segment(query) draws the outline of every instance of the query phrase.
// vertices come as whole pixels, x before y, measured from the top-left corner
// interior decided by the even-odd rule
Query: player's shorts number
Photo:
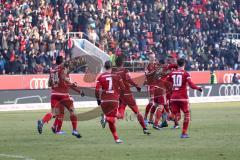
[[[173,86],[176,87],[181,87],[182,85],[182,75],[172,75],[173,82]]]

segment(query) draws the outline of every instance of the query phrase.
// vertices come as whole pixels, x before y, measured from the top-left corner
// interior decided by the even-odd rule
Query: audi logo
[[[232,73],[233,74],[229,73],[231,74],[224,74],[223,79],[224,83],[232,83],[232,79],[234,74]],[[237,75],[237,77],[240,76],[240,74],[237,73],[236,77]]]
[[[240,85],[238,84],[230,84],[226,85],[221,85],[219,88],[219,95],[222,96],[228,96],[239,95],[240,91]]]
[[[48,87],[48,78],[32,78],[30,81],[30,89],[47,89]]]

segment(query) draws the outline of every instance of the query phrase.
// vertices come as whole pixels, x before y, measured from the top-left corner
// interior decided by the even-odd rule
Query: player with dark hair
[[[73,100],[71,96],[69,94],[69,90],[72,89],[78,92],[78,93],[82,93],[77,89],[75,89],[79,86],[75,83],[72,83],[70,80],[68,63],[64,63],[63,61],[64,61],[62,56],[57,56],[56,61],[57,66],[53,69],[50,72],[49,82],[49,87],[51,87],[51,105],[52,111],[51,113],[47,113],[42,119],[43,120],[38,120],[38,130],[39,134],[42,134],[42,129],[44,124],[51,120],[52,116],[56,118],[54,123],[52,127],[53,132],[57,134],[65,134],[61,130],[62,125],[64,116],[64,108],[66,107],[70,113],[70,119],[72,123],[73,131],[72,130],[72,135],[78,137],[76,138],[81,138],[81,135],[78,133],[77,128],[77,118],[73,104]],[[72,60],[72,62],[81,62],[77,64],[81,64],[85,63],[82,57],[78,59]]]
[[[117,57],[116,60],[116,69],[114,70],[114,74],[115,73],[121,77],[123,79],[124,85],[125,86],[124,93],[120,94],[120,103],[121,101],[119,108],[119,118],[122,119],[123,119],[127,104],[136,115],[139,122],[143,129],[144,134],[148,134],[149,135],[150,133],[146,127],[145,122],[144,124],[144,119],[139,110],[135,100],[133,94],[131,90],[131,86],[132,86],[136,87],[137,91],[141,92],[141,88],[134,82],[130,76],[130,72],[126,69],[123,66],[123,57]]]
[[[106,72],[105,72],[98,77],[96,85],[95,94],[97,101],[98,105],[100,105],[105,116],[105,118],[109,125],[110,130],[113,136],[116,143],[123,143],[123,142],[119,137],[116,130],[116,124],[115,126],[117,114],[118,113],[119,99],[120,91],[121,93],[124,89],[124,85],[122,80],[121,77],[116,74],[112,73],[112,64],[110,61],[106,61],[104,66],[106,70]],[[103,127],[105,127],[105,123],[102,122]],[[100,92],[100,88],[101,90],[101,95]]]
[[[188,84],[191,88],[199,91],[202,92],[202,88],[197,86],[191,81],[191,77],[189,73],[184,69],[185,67],[185,59],[179,59],[178,61],[177,59],[178,69],[176,70],[171,72],[169,76],[168,80],[173,83],[173,89],[171,97],[171,106],[173,117],[176,121],[179,121],[181,119],[181,115],[180,111],[182,111],[184,114],[184,119],[182,131],[181,138],[189,138],[188,133],[187,135],[188,128],[190,121],[190,114],[189,99],[187,93],[187,86]]]

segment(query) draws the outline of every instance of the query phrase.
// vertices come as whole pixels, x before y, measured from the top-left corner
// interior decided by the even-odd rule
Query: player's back
[[[101,99],[109,99],[107,100],[114,99],[119,99],[119,95],[122,88],[122,85],[120,84],[122,80],[121,81],[121,77],[116,74],[112,73],[110,73],[106,72],[102,74],[98,77],[97,84],[97,89],[99,89],[101,87],[102,90]]]
[[[150,73],[156,70],[159,66],[160,65],[156,62],[152,63],[149,63],[146,68],[145,71],[146,73]]]
[[[130,79],[130,74],[129,70],[126,69],[122,67],[118,68],[115,68],[113,71],[113,73],[118,74],[116,75],[120,76],[123,81],[124,87],[125,88],[124,92],[126,93],[131,92],[130,86],[131,86],[129,82],[129,81],[131,78]]]
[[[172,71],[169,76],[170,76],[169,79],[170,77],[172,84],[173,82],[172,99],[177,99],[181,100],[181,99],[183,100],[188,99],[187,91],[188,79],[190,79],[191,78],[189,73],[188,72],[184,70],[178,69],[179,70]]]
[[[57,93],[61,93],[68,94],[69,92],[69,87],[65,82],[63,78],[63,75],[67,77],[64,78],[68,78],[70,79],[68,74],[65,74],[64,71],[64,67],[61,65],[56,66],[54,69],[51,69],[50,74],[50,78],[52,93],[57,94]]]

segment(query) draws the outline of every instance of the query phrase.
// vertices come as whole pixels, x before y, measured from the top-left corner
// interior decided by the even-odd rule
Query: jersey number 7
[[[113,83],[112,85],[112,77],[108,77],[105,79],[109,82],[108,85],[108,91],[112,91],[113,88],[112,87]]]

